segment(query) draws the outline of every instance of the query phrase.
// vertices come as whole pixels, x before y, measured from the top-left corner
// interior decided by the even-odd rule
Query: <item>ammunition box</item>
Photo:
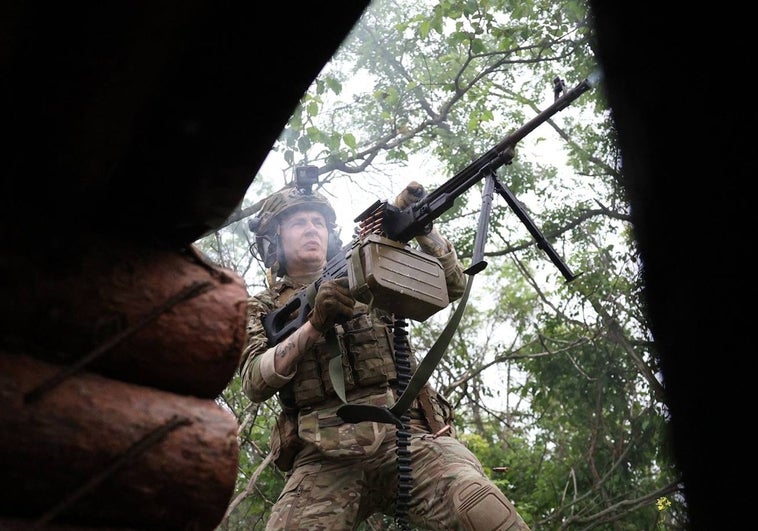
[[[437,258],[416,250],[405,244],[374,234],[360,238],[347,254],[348,270],[351,292],[356,300],[405,318],[422,321],[448,305],[449,301],[443,267]]]

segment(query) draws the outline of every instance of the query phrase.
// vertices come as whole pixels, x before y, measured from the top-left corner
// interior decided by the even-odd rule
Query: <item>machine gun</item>
[[[509,189],[494,177],[497,169],[512,162],[517,144],[536,128],[598,83],[600,74],[593,74],[565,93],[544,110],[501,141],[446,182],[414,203],[402,209],[382,200],[376,202],[354,220],[362,224],[359,234],[328,262],[321,277],[292,297],[287,304],[266,314],[262,320],[270,347],[278,343],[306,322],[320,284],[325,281],[350,276],[352,294],[358,300],[372,304],[391,313],[422,321],[448,304],[446,288],[434,266],[436,259],[415,251],[405,244],[416,236],[428,233],[431,229],[433,221],[450,208],[458,198],[478,182],[487,178],[487,185],[503,197],[535,239],[539,248],[544,251],[568,281],[577,278],[556,252]],[[482,261],[489,211],[488,203],[487,218],[481,217],[475,243],[474,258],[466,273],[472,276],[486,267],[486,262]],[[381,270],[383,264],[392,262],[392,267],[384,268],[385,278],[370,269],[373,263]],[[412,271],[398,273],[396,265],[410,261]]]

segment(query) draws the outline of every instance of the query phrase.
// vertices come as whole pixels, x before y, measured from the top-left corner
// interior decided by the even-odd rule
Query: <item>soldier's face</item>
[[[311,270],[318,267],[323,267],[326,262],[328,235],[328,229],[326,221],[322,213],[316,210],[301,210],[282,218],[280,226],[280,236],[288,271],[302,268]]]

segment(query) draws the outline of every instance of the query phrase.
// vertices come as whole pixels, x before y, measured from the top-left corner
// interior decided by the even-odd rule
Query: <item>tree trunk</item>
[[[78,372],[43,393],[31,393],[46,381],[60,374],[61,367],[27,356],[0,350],[0,489],[0,516],[73,525],[192,531],[213,530],[221,520],[234,490],[238,461],[237,423],[235,417],[213,400],[181,395],[110,379],[94,373]]]

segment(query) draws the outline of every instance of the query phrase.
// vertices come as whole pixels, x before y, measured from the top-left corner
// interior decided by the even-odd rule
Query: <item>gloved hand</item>
[[[314,306],[309,314],[308,318],[314,328],[316,328],[319,332],[324,333],[331,329],[337,319],[341,317],[347,319],[352,318],[355,301],[350,292],[349,287],[349,281],[348,277],[343,277],[339,279],[324,281],[320,286],[315,299]]]
[[[401,193],[395,198],[394,205],[401,209],[402,209],[413,203],[417,202],[424,197],[425,193],[424,187],[416,181],[411,181]]]
[[[423,251],[436,257],[440,257],[452,250],[451,244],[433,227],[428,234],[416,236],[416,240]],[[417,202],[425,196],[425,191],[423,186],[415,181],[411,181],[401,193],[395,198],[394,205],[402,209],[413,203]]]

